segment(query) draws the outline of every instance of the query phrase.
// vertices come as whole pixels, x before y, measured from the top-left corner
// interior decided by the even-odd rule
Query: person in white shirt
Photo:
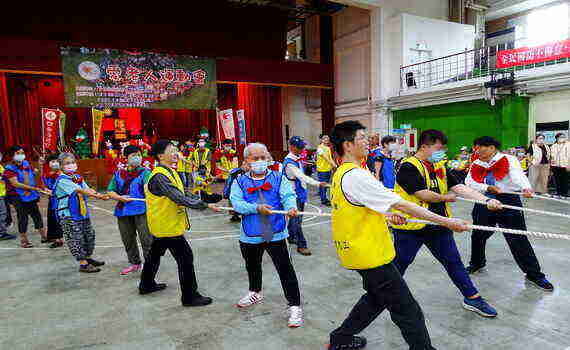
[[[534,193],[530,183],[525,175],[519,162],[516,157],[499,152],[500,142],[488,135],[477,139],[479,158],[473,163],[466,179],[466,185],[480,192],[485,193],[489,197],[494,197],[504,204],[513,206],[522,207],[522,203],[519,195],[507,192],[522,192],[523,196],[530,198]],[[522,235],[504,233],[504,236],[518,266],[526,275],[527,280],[543,290],[552,291],[554,286],[545,278],[533,249],[527,237]],[[493,227],[497,225],[503,228],[522,230],[527,230],[524,216],[521,211],[510,209],[505,209],[493,212],[487,209],[484,205],[476,204],[472,214],[474,224]],[[470,265],[467,269],[470,274],[478,272],[486,265],[485,250],[486,241],[494,234],[489,231],[473,230],[471,241],[471,258]]]
[[[551,151],[549,146],[545,142],[545,137],[541,134],[537,134],[535,141],[529,148],[529,153],[532,157],[531,165],[529,171],[529,179],[535,192],[539,194],[548,194],[548,183],[550,172],[550,167]]]
[[[570,171],[570,144],[565,133],[558,133],[556,136],[556,143],[551,146],[551,168],[555,179],[557,192],[556,195],[560,198],[568,197],[568,188],[569,182],[568,175],[568,171]]]
[[[329,185],[324,182],[320,182],[308,176],[303,173],[303,168],[300,161],[300,155],[307,143],[299,136],[295,136],[290,139],[289,144],[290,152],[283,161],[283,173],[288,180],[290,180],[297,197],[297,208],[302,212],[307,201],[307,185],[312,185],[318,187],[325,187]],[[288,227],[290,236],[288,240],[290,244],[296,244],[298,252],[303,255],[308,256],[312,254],[302,230],[302,217],[298,216],[289,220]]]

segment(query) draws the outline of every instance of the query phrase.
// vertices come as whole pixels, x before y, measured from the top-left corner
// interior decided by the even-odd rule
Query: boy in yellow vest
[[[329,183],[331,179],[332,173],[337,166],[332,156],[330,140],[329,136],[326,134],[321,134],[321,143],[317,149],[317,161],[316,163],[318,180],[321,182]],[[320,186],[319,193],[322,205],[330,206],[330,202],[327,198],[326,193],[326,188]]]
[[[384,309],[388,309],[394,322],[400,329],[410,349],[433,350],[422,311],[394,264],[395,250],[387,224],[387,220],[394,224],[401,224],[407,222],[400,214],[386,216],[390,210],[395,209],[413,216],[432,221],[458,232],[467,230],[466,222],[437,215],[417,205],[403,199],[383,186],[362,164],[368,154],[368,142],[364,131],[365,127],[357,121],[348,121],[336,125],[330,136],[336,152],[342,157],[342,164],[333,176],[332,185],[332,237],[338,256],[343,267],[357,272],[361,275],[366,293],[360,299],[341,326],[331,333],[329,350],[362,349],[366,344],[366,338],[354,336],[363,331]]]
[[[404,160],[397,173],[396,180],[395,192],[403,198],[419,205],[441,216],[452,217],[450,202],[454,202],[457,194],[463,197],[486,202],[489,210],[497,210],[502,208],[501,203],[478,192],[466,186],[451,173],[447,171],[442,161],[445,157],[447,138],[441,131],[431,129],[421,133],[419,140],[419,148],[415,155]],[[452,231],[444,227],[414,223],[408,223],[403,225],[394,225],[395,244],[397,253],[396,264],[402,276],[414,260],[420,248],[425,245],[446,270],[451,280],[463,295],[463,307],[484,317],[496,317],[498,312],[482,298],[470,278],[462,261],[455,242]]]
[[[213,303],[211,298],[202,296],[199,292],[193,262],[193,254],[190,246],[184,235],[191,225],[185,208],[190,208],[202,210],[208,206],[201,201],[185,196],[183,184],[178,173],[171,168],[178,160],[178,150],[172,143],[166,140],[159,140],[152,148],[152,154],[160,163],[152,172],[145,188],[145,194],[147,209],[146,213],[150,233],[154,238],[148,256],[145,260],[139,286],[139,294],[144,295],[165,289],[167,284],[157,284],[155,279],[162,257],[168,249],[177,262],[182,295],[181,300],[183,306],[203,306]]]

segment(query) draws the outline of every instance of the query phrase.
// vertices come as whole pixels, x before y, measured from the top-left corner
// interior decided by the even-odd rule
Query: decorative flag
[[[92,153],[98,156],[99,152],[99,146],[102,126],[103,120],[105,114],[103,111],[93,108],[92,107],[93,128],[93,132]]]
[[[57,109],[41,108],[42,118],[42,148],[43,154],[47,150],[54,152],[57,151],[59,120],[61,112]]]
[[[246,125],[244,111],[243,109],[236,111],[238,127],[239,131],[239,138],[240,144],[244,145],[247,143],[246,138]]]
[[[218,119],[221,126],[224,134],[224,138],[229,139],[235,140],[235,131],[233,115],[233,111],[232,109],[228,109],[226,110],[220,111],[218,115]]]

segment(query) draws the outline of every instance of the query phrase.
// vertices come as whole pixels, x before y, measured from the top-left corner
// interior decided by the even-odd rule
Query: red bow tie
[[[444,169],[443,168],[439,168],[435,170],[435,173],[437,177],[443,180],[444,179],[445,179]]]
[[[474,163],[471,168],[471,175],[474,180],[479,183],[483,183],[485,178],[490,171],[497,181],[501,181],[509,172],[509,162],[507,157],[503,157],[491,166],[489,168],[485,168],[477,163]]]
[[[274,171],[279,171],[279,163],[273,163],[272,165],[268,166],[268,169]]]
[[[272,189],[272,185],[268,182],[266,182],[260,186],[256,187],[251,187],[247,189],[248,193],[251,194],[259,190],[261,190],[268,191]]]
[[[444,169],[442,168],[434,169],[434,165],[432,163],[425,161],[423,161],[423,163],[426,167],[430,173],[435,173],[437,177],[443,180],[444,179],[445,179]]]

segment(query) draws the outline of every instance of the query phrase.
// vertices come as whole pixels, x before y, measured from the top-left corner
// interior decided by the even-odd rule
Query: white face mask
[[[60,169],[60,166],[58,161],[51,161],[49,164],[50,168],[54,170],[56,170]]]
[[[15,156],[14,154],[13,160],[17,162],[21,162],[25,160],[25,154],[16,154]]]
[[[133,156],[128,159],[128,165],[135,167],[137,167],[141,165],[142,163],[142,157],[140,156]]]
[[[64,166],[63,169],[66,173],[73,173],[77,171],[78,167],[76,163],[72,163]]]
[[[394,151],[398,149],[398,145],[395,143],[390,143],[388,146],[388,150],[390,151]]]
[[[257,161],[250,163],[250,165],[251,169],[254,174],[264,174],[267,170],[268,166],[268,162],[265,160],[260,160],[262,161]]]

